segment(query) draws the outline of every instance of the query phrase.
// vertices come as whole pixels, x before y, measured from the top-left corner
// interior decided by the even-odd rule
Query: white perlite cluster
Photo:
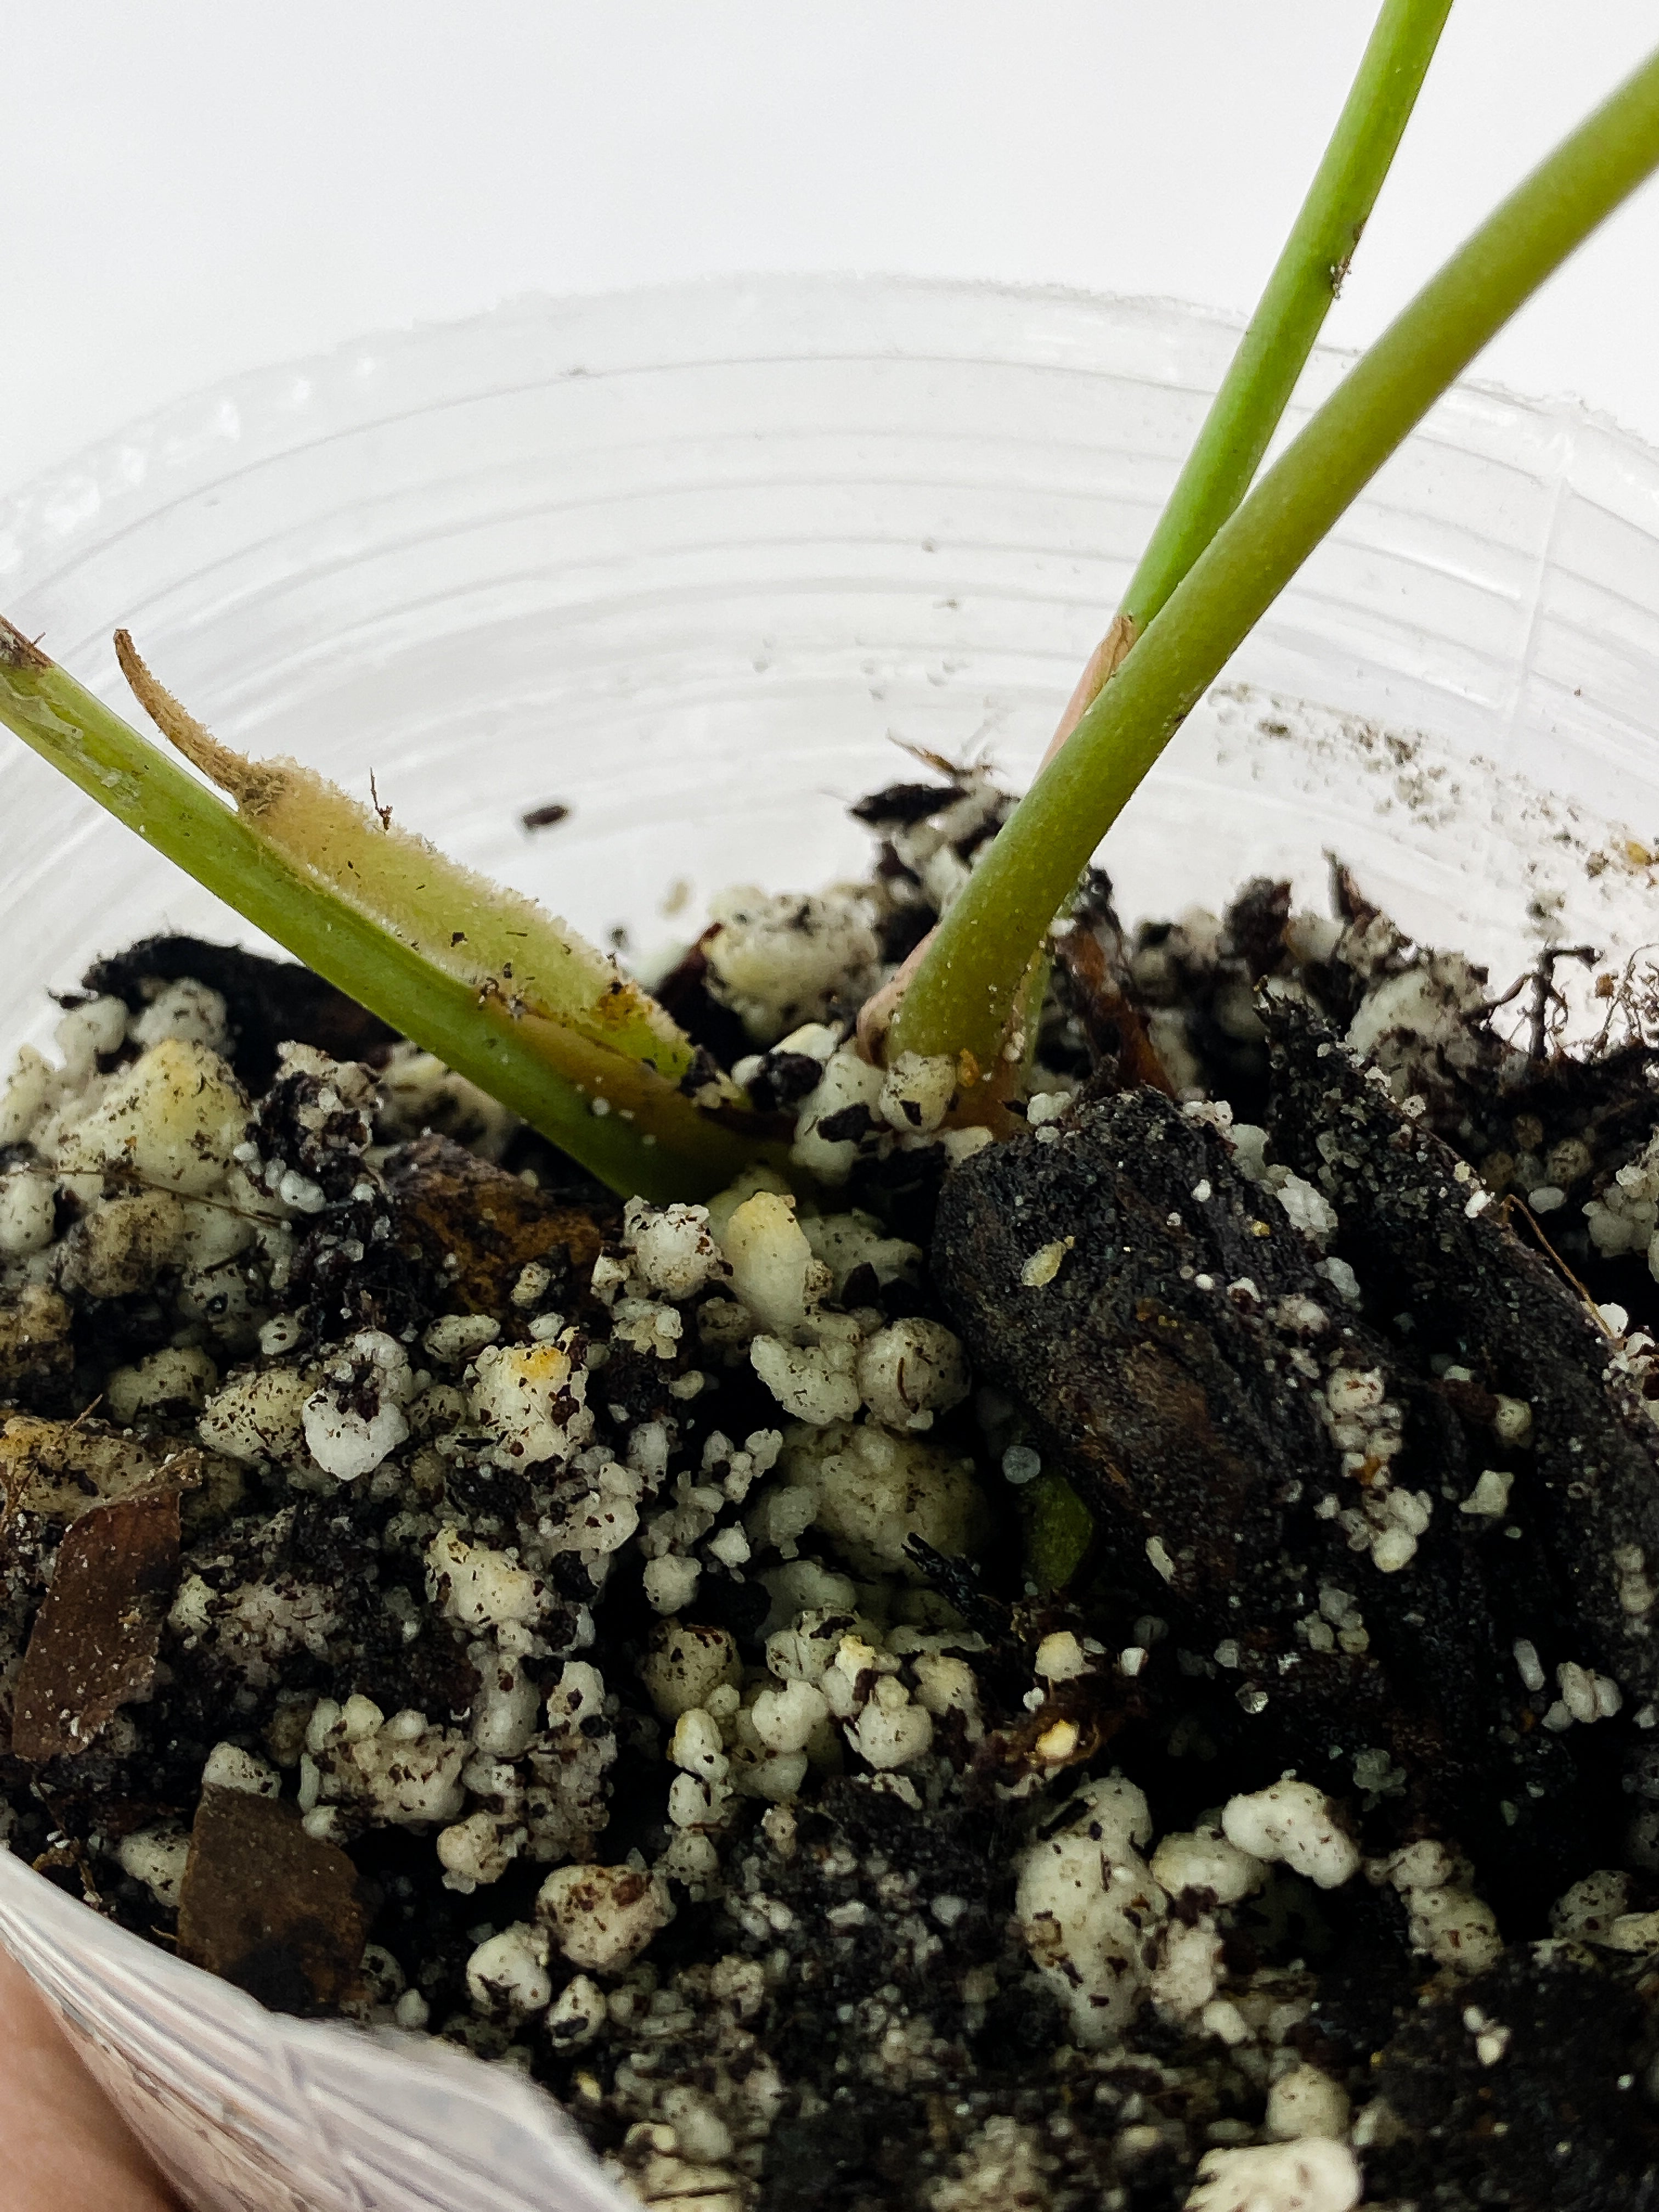
[[[339,1158],[356,1158],[361,1169],[371,1139],[381,1092],[374,1072],[359,1063],[337,1061],[319,1048],[289,1042],[278,1048],[278,1085],[289,1088],[293,1130],[302,1148],[319,1147]],[[327,1194],[313,1175],[285,1158],[264,1158],[251,1140],[237,1156],[263,1188],[301,1216],[318,1215],[328,1206]],[[356,1186],[356,1195],[371,1196],[374,1183],[364,1175]]]
[[[1553,1733],[1562,1733],[1576,1723],[1589,1724],[1616,1716],[1623,1707],[1623,1695],[1616,1681],[1577,1662],[1565,1662],[1557,1668],[1557,1683],[1560,1694],[1545,1712],[1541,1726]]]
[[[1345,2144],[1318,2137],[1279,2144],[1209,2150],[1200,2162],[1198,2184],[1186,2200],[1185,2212],[1350,2212],[1359,2202],[1363,2189],[1363,2175],[1352,2151]]]
[[[410,1434],[403,1408],[413,1392],[413,1377],[407,1353],[400,1344],[381,1331],[363,1331],[347,1340],[340,1352],[324,1364],[322,1385],[305,1401],[301,1412],[303,1431],[311,1456],[324,1471],[345,1482],[373,1472]]]
[[[1297,1625],[1298,1636],[1315,1651],[1328,1652],[1339,1650],[1355,1656],[1370,1649],[1370,1638],[1358,1602],[1352,1595],[1335,1584],[1325,1583],[1319,1586],[1317,1611],[1304,1617]]]
[[[1084,1785],[1062,1828],[1031,1846],[1020,1863],[1016,1910],[1030,1956],[1069,2013],[1073,2034],[1084,2048],[1101,2048],[1121,2037],[1149,1997],[1172,2017],[1200,2022],[1217,1996],[1221,1946],[1214,1911],[1237,1902],[1260,1885],[1266,1869],[1220,1834],[1166,1837],[1150,1866],[1141,1853],[1152,1838],[1152,1823],[1145,1795],[1119,1775]],[[1171,1920],[1170,1899],[1188,1891],[1212,1895],[1212,1909]]]
[[[624,1210],[623,1242],[633,1260],[646,1293],[675,1302],[695,1297],[728,1273],[726,1261],[710,1228],[707,1207],[674,1203],[658,1208],[636,1197],[629,1200]]]
[[[1360,1870],[1360,1853],[1328,1799],[1312,1785],[1292,1779],[1282,1779],[1259,1792],[1238,1796],[1229,1801],[1222,1817],[1223,1833],[1237,1849],[1266,1863],[1279,1862],[1324,1890],[1339,1887]]]
[[[1231,1146],[1234,1162],[1245,1178],[1273,1194],[1290,1223],[1322,1252],[1340,1225],[1336,1211],[1326,1195],[1285,1165],[1267,1161],[1267,1132],[1255,1124],[1235,1122],[1231,1107],[1224,1101],[1191,1100],[1184,1106],[1187,1116],[1218,1132]],[[1327,1261],[1320,1267],[1346,1301],[1352,1272],[1341,1261]]]
[[[1006,2115],[995,2115],[988,2122],[959,2160],[956,2172],[933,2186],[927,2201],[927,2212],[1032,2212],[1051,2202],[1040,2135],[1036,2130]]]
[[[1006,814],[1011,803],[987,768],[972,768],[956,773],[957,794],[941,808],[921,820],[888,826],[888,837],[896,857],[915,878],[929,903],[942,914],[947,910],[967,880],[977,854],[986,849],[983,834]]]
[[[814,1233],[796,1217],[796,1200],[781,1191],[759,1188],[744,1195],[740,1186],[720,1222],[720,1241],[729,1270],[729,1287],[755,1328],[749,1342],[749,1360],[787,1414],[817,1426],[851,1420],[864,1408],[893,1428],[921,1431],[966,1395],[969,1384],[965,1360],[955,1335],[937,1322],[913,1318],[880,1326],[878,1316],[826,1309],[836,1280],[832,1264],[816,1252],[815,1243],[833,1248],[842,1260],[860,1231],[870,1242],[876,1225],[856,1217],[831,1218]]]
[[[1346,1040],[1349,1048],[1382,1073],[1395,1097],[1402,1101],[1445,1080],[1448,1075],[1472,1073],[1480,1065],[1480,1042],[1473,1024],[1488,1001],[1484,976],[1459,952],[1437,951],[1422,956],[1398,973],[1383,974],[1371,984],[1350,1025]]]
[[[503,1465],[534,1465],[568,1459],[592,1435],[592,1419],[586,1407],[587,1370],[576,1361],[580,1340],[574,1331],[563,1331],[556,1340],[510,1346],[487,1345],[480,1350],[471,1373],[470,1407],[474,1418],[492,1440],[495,1458]]]
[[[15,1295],[54,1287],[95,1298],[127,1297],[148,1288],[164,1270],[179,1270],[178,1304],[201,1338],[239,1343],[247,1308],[237,1262],[246,1254],[278,1270],[287,1261],[292,1209],[253,1184],[240,1164],[249,1103],[217,1048],[225,1043],[225,1006],[217,995],[193,984],[171,987],[134,1017],[117,998],[100,998],[66,1014],[57,1028],[59,1066],[26,1047],[0,1097],[0,1146],[29,1147],[31,1155],[0,1172],[0,1264]],[[74,1200],[80,1215],[67,1237],[54,1243],[58,1193]],[[105,1072],[100,1064],[131,1045],[143,1047],[136,1059]]]
[[[703,1570],[699,1547],[708,1562],[727,1571],[744,1571],[753,1555],[754,1541],[748,1526],[732,1520],[716,1532],[716,1524],[729,1507],[742,1507],[754,1485],[775,1465],[783,1441],[780,1431],[752,1431],[739,1448],[718,1430],[705,1438],[699,1472],[683,1472],[673,1480],[671,1502],[644,1522],[639,1544],[645,1559],[644,1585],[648,1601],[658,1613],[673,1614],[692,1605]],[[646,1449],[655,1456],[656,1438],[647,1438]],[[665,1437],[660,1453],[665,1465]]]
[[[768,1045],[799,1024],[822,1019],[834,1004],[857,1006],[875,988],[880,950],[867,898],[855,891],[805,894],[769,894],[750,885],[723,891],[711,903],[712,931],[705,943],[710,988],[717,998],[740,1016],[755,1042]]]
[[[316,1469],[342,1483],[372,1474],[415,1435],[443,1425],[471,1424],[482,1444],[503,1466],[569,1462],[592,1431],[586,1401],[588,1378],[578,1333],[564,1329],[556,1340],[503,1347],[492,1342],[500,1325],[474,1316],[445,1316],[427,1331],[423,1346],[439,1366],[477,1356],[465,1371],[465,1392],[412,1365],[407,1348],[381,1330],[358,1331],[309,1366],[270,1365],[234,1372],[217,1390],[199,1359],[183,1377],[135,1370],[121,1386],[140,1405],[144,1393],[167,1386],[175,1398],[198,1390],[204,1397],[198,1432],[207,1448],[246,1466],[279,1465]]]
[[[1600,1869],[1572,1886],[1550,1909],[1551,1934],[1556,1940],[1584,1943],[1621,1954],[1647,1956],[1659,1952],[1659,1911],[1630,1910],[1632,1877],[1623,1869]]]
[[[603,1986],[590,1975],[578,1972],[534,2026],[558,2051],[580,2051],[604,2027],[630,2045],[615,2071],[613,2094],[627,2126],[623,2151],[605,2155],[606,2170],[637,2199],[673,2212],[751,2212],[766,2140],[786,2104],[787,2088],[775,2059],[764,2046],[760,2015],[769,1985],[762,1962],[732,1953],[661,1978],[645,1958]],[[690,2033],[698,2039],[692,2079],[660,2063],[664,2040]]]
[[[661,1301],[715,1293],[697,1314],[702,1338],[747,1358],[787,1415],[818,1425],[853,1419],[864,1409],[894,1428],[921,1432],[968,1394],[969,1378],[959,1341],[939,1323],[913,1318],[884,1325],[873,1309],[838,1311],[830,1305],[858,1268],[869,1267],[878,1285],[915,1276],[922,1257],[916,1248],[884,1236],[872,1218],[860,1213],[800,1216],[798,1199],[766,1170],[757,1169],[704,1207],[678,1206],[662,1211],[630,1200],[624,1225],[625,1262],[600,1259],[593,1282],[627,1340],[655,1346],[668,1358],[682,1338],[683,1321]]]
[[[297,1798],[308,1833],[331,1842],[347,1841],[367,1827],[393,1826],[432,1832],[445,1886],[466,1894],[497,1881],[520,1855],[549,1864],[590,1850],[606,1822],[604,1777],[615,1758],[614,1704],[598,1670],[586,1662],[567,1661],[544,1699],[525,1671],[526,1660],[547,1648],[532,1637],[510,1627],[470,1647],[488,1688],[475,1703],[469,1730],[438,1726],[414,1710],[387,1717],[366,1696],[295,1708],[280,1763],[297,1767]]]
[[[955,1713],[971,1743],[981,1733],[977,1686],[969,1662],[983,1642],[967,1632],[929,1632],[904,1624],[884,1630],[851,1609],[854,1584],[815,1569],[775,1578],[777,1605],[787,1623],[767,1638],[765,1675],[744,1678],[734,1641],[726,1632],[665,1622],[657,1631],[642,1670],[645,1686],[669,1734],[668,1758],[678,1772],[669,1791],[668,1816],[678,1832],[657,1869],[690,1886],[694,1897],[714,1893],[720,1880],[720,1847],[734,1833],[744,1799],[785,1808],[795,1799],[814,1769],[824,1776],[840,1771],[846,1747],[917,1805],[915,1790],[898,1772],[927,1759],[937,1721]],[[828,1598],[829,1603],[801,1607],[794,1601],[807,1593]]]
[[[1388,1469],[1402,1446],[1403,1407],[1387,1395],[1385,1381],[1379,1370],[1333,1364],[1315,1399],[1332,1441],[1340,1455],[1341,1472],[1359,1486],[1359,1503],[1346,1507],[1334,1493],[1317,1507],[1322,1517],[1335,1519],[1346,1532],[1351,1550],[1369,1553],[1373,1565],[1382,1574],[1398,1572],[1415,1557],[1418,1540],[1428,1528],[1434,1504],[1429,1493],[1395,1487]]]
[[[1104,2049],[1122,2039],[1143,2005],[1227,2046],[1242,2063],[1252,2042],[1268,2027],[1270,2051],[1306,2013],[1306,1997],[1260,2011],[1259,1995],[1228,1992],[1220,1957],[1230,1910],[1270,1882],[1274,1864],[1322,1888],[1336,1889],[1358,1875],[1395,1887],[1407,1907],[1411,1942],[1436,1966],[1466,1978],[1485,1971],[1503,1949],[1492,1911],[1470,1887],[1470,1869],[1437,1844],[1415,1844],[1382,1861],[1363,1863],[1358,1846],[1330,1799],[1293,1777],[1229,1800],[1213,1825],[1165,1836],[1148,1855],[1153,1826],[1145,1794],[1119,1774],[1083,1785],[1060,1822],[1028,1849],[1019,1864],[1016,1910],[1031,1959],[1067,2010],[1073,2038],[1085,2049]],[[1348,2125],[1346,2096],[1318,2069],[1269,2064],[1268,2133],[1289,2139],[1342,2136]],[[1604,1939],[1639,1948],[1634,1929]]]
[[[451,1820],[465,1802],[461,1777],[466,1757],[465,1737],[453,1729],[431,1725],[425,1714],[410,1709],[388,1717],[371,1698],[357,1694],[340,1705],[331,1699],[319,1700],[307,1721],[299,1765],[298,1802],[308,1833],[329,1841],[342,1840],[349,1832],[346,1808],[360,1809],[365,1824],[422,1826]]]
[[[696,1323],[702,1351],[731,1365],[745,1360],[769,1390],[789,1426],[750,1433],[740,1444],[715,1431],[703,1440],[701,1471],[679,1474],[662,1509],[639,1522],[647,1598],[662,1615],[693,1607],[705,1557],[724,1571],[744,1571],[757,1553],[776,1550],[787,1562],[814,1527],[861,1571],[918,1577],[906,1547],[916,1537],[951,1556],[973,1549],[985,1526],[985,1507],[969,1462],[926,1443],[925,1431],[967,1395],[970,1381],[960,1343],[941,1323],[917,1316],[885,1323],[874,1308],[847,1310],[832,1303],[861,1268],[879,1285],[915,1277],[921,1255],[861,1213],[807,1215],[766,1170],[754,1170],[708,1205],[656,1209],[636,1199],[626,1211],[623,1254],[598,1261],[593,1286],[612,1314],[612,1338],[667,1359],[681,1343],[686,1319],[672,1300],[696,1300]],[[667,1463],[671,1439],[647,1425],[634,1437],[659,1477]],[[716,1527],[732,1504],[749,1507],[742,1521]],[[702,1388],[701,1370],[685,1380]]]
[[[469,1958],[465,1974],[473,2003],[481,2010],[525,2021],[547,2010],[554,1995],[548,1962],[555,1949],[578,1968],[614,1975],[626,1968],[675,1914],[665,1882],[634,1865],[574,1864],[559,1868],[547,1877],[538,1895],[534,1923],[517,1923],[481,1942]],[[574,1997],[574,2008],[582,2008],[590,1993],[604,2001],[592,1982]],[[568,2017],[573,2008],[568,1991],[562,1997]]]
[[[1628,1311],[1618,1304],[1608,1303],[1599,1307],[1599,1316],[1608,1338],[1607,1366],[1604,1371],[1607,1379],[1621,1376],[1632,1386],[1631,1395],[1645,1408],[1650,1417],[1659,1424],[1659,1388],[1655,1387],[1659,1373],[1659,1343],[1648,1330],[1631,1328]],[[1641,1615],[1649,1606],[1626,1604],[1625,1609]]]
[[[176,1824],[137,1831],[120,1839],[115,1856],[122,1872],[147,1887],[155,1902],[166,1909],[176,1910],[180,1900],[190,1844],[188,1831]]]
[[[1472,1869],[1438,1842],[1425,1840],[1408,1845],[1383,1860],[1367,1862],[1364,1871],[1373,1886],[1391,1885],[1406,1905],[1411,1944],[1437,1966],[1468,1978],[1480,1973],[1500,1957],[1504,1946],[1492,1911],[1471,1889]]]
[[[1598,1198],[1592,1199],[1583,1206],[1592,1243],[1605,1258],[1632,1252],[1644,1254],[1650,1273],[1659,1280],[1659,1133],[1656,1133],[1638,1158],[1617,1170]]]
[[[957,1070],[951,1060],[901,1054],[889,1071],[873,1067],[850,1042],[835,1043],[823,1060],[819,1080],[799,1108],[791,1158],[820,1182],[833,1186],[845,1182],[860,1156],[937,1146],[952,1163],[966,1158],[993,1139],[984,1127],[941,1128],[939,1125],[957,1094]]]
[[[499,1162],[519,1124],[509,1110],[431,1054],[405,1041],[392,1045],[376,1066],[378,1096],[374,1115],[374,1133],[379,1145],[390,1146],[412,1140],[428,1132],[441,1133],[486,1161]]]
[[[988,1529],[988,1516],[971,1461],[871,1424],[857,1426],[839,1423],[823,1428],[805,1427],[788,1432],[780,1468],[791,1490],[757,1510],[774,1514],[799,1510],[802,1528],[814,1525],[834,1542],[836,1551],[859,1572],[870,1576],[896,1575],[919,1583],[924,1577],[908,1547],[918,1539],[946,1557],[972,1556]]]

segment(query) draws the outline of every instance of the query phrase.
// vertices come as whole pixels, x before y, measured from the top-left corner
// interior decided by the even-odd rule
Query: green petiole
[[[746,1127],[726,1126],[697,1108],[678,1086],[692,1048],[647,1000],[621,1029],[621,1047],[604,1037],[602,1018],[582,1034],[569,1011],[522,1000],[445,962],[413,927],[394,926],[345,896],[327,874],[258,832],[257,808],[237,813],[0,619],[0,720],[128,827],[317,971],[499,1099],[617,1191],[659,1200],[702,1196],[719,1188],[763,1149]],[[433,854],[434,889],[443,888],[446,926],[491,890],[465,876]],[[343,866],[350,866],[349,823],[335,809],[327,825]]]
[[[966,1049],[984,1066],[994,1065],[1029,961],[1096,848],[1169,740],[1256,622],[1384,461],[1507,319],[1602,220],[1659,166],[1659,52],[1653,55],[1504,200],[1375,343],[1218,531],[1018,807],[946,915],[893,1021],[890,1049],[933,1054]]]
[[[1180,476],[1122,599],[1120,612],[1136,635],[1144,631],[1218,529],[1245,495],[1324,322],[1392,161],[1452,5],[1452,0],[1385,0],[1340,115],[1288,238]]]
[[[1135,641],[1247,489],[1319,333],[1392,161],[1453,0],[1385,0],[1352,86],[1292,229],[1109,630],[1086,665],[1051,741],[1044,763],[1060,750]],[[895,1007],[928,948],[925,943],[860,1015],[860,1045],[872,1057],[881,1058]],[[1031,965],[1022,991],[1028,1016],[1041,1004],[1048,964],[1041,957]]]

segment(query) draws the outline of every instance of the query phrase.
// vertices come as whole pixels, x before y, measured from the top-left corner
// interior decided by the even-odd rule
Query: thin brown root
[[[1506,1218],[1513,1212],[1519,1212],[1523,1216],[1543,1251],[1564,1279],[1583,1302],[1594,1324],[1603,1336],[1610,1341],[1615,1340],[1614,1334],[1602,1316],[1600,1305],[1585,1285],[1559,1254],[1543,1231],[1535,1216],[1521,1199],[1510,1193],[1501,1202]]]
[[[919,764],[955,782],[958,782],[975,773],[972,763],[965,760],[958,761],[921,744],[894,735],[890,739],[899,750]]]
[[[1092,930],[1079,927],[1068,931],[1055,945],[1056,959],[1073,983],[1077,1012],[1097,1070],[1115,1067],[1116,1087],[1126,1090],[1144,1084],[1173,1099],[1177,1095],[1138,1010],[1110,969],[1104,950]]]
[[[114,647],[122,672],[138,702],[167,739],[216,784],[232,796],[243,813],[254,817],[269,807],[279,794],[284,781],[280,773],[264,764],[252,763],[215,738],[150,672],[125,629],[114,633]]]

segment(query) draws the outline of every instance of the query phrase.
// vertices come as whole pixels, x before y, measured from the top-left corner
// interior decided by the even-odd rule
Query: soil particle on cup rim
[[[572,810],[565,803],[554,801],[542,804],[523,811],[520,818],[521,826],[526,832],[534,832],[554,826],[568,817]]]

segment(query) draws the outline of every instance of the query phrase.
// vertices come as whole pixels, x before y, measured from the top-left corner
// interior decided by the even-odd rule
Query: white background
[[[1365,0],[59,0],[9,11],[0,149],[0,494],[173,397],[258,364],[325,348],[359,332],[461,315],[526,292],[599,289],[712,272],[779,269],[880,270],[1051,282],[1249,308],[1303,191],[1370,26]],[[1457,0],[1434,70],[1327,336],[1362,343],[1510,182],[1624,74],[1659,33],[1653,0]],[[1480,370],[1522,391],[1577,393],[1659,443],[1659,190],[1650,186],[1498,339]]]

